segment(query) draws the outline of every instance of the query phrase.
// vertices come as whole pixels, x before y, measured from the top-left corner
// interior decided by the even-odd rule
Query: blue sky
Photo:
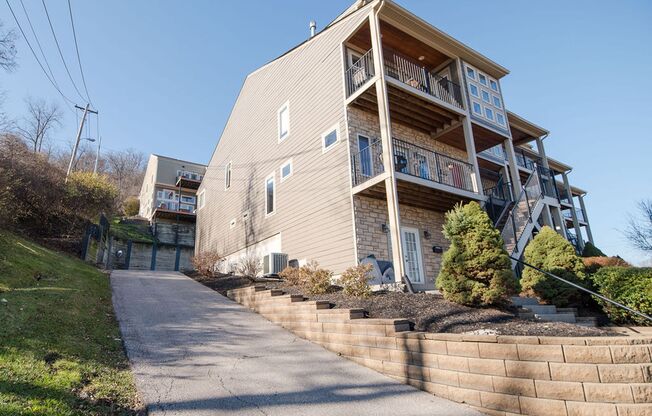
[[[648,125],[652,116],[652,1],[563,1],[525,2],[518,0],[482,2],[467,0],[398,0],[401,5],[512,71],[502,82],[507,108],[552,131],[545,143],[548,155],[574,166],[570,182],[589,191],[586,201],[597,245],[610,254],[618,254],[638,264],[646,258],[629,247],[618,230],[625,228],[627,212],[634,212],[637,199],[652,198],[652,139]],[[107,149],[135,148],[147,153],[158,153],[207,163],[246,74],[308,37],[308,21],[315,18],[320,29],[354,0],[194,1],[90,1],[72,0],[80,51],[90,95],[100,112],[100,131]],[[17,42],[19,67],[13,74],[0,73],[0,88],[6,92],[5,110],[15,117],[24,112],[24,98],[29,95],[63,102],[37,65],[23,39]],[[57,80],[71,99],[76,95],[56,51],[40,0],[23,0]],[[48,0],[48,8],[73,77],[82,89],[76,61],[66,2]],[[66,109],[64,125],[53,137],[63,145],[75,135],[76,116]],[[0,18],[6,27],[16,27],[5,3],[0,4]],[[18,0],[10,0],[25,29],[29,31]]]

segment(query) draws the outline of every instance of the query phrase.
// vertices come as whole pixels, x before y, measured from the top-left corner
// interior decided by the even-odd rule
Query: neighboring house
[[[286,253],[290,259],[313,260],[338,274],[369,255],[392,262],[397,277],[408,276],[417,289],[433,289],[443,252],[449,244],[441,233],[445,213],[459,202],[477,201],[483,205],[502,232],[510,255],[521,256],[526,242],[546,223],[574,242],[579,249],[592,238],[583,198],[585,192],[568,184],[570,167],[547,157],[542,142],[549,132],[506,110],[500,81],[509,71],[390,1],[357,1],[319,33],[248,75],[210,162],[208,172],[199,189],[196,251],[212,250],[227,257],[227,266],[250,254]]]
[[[139,197],[140,204],[139,215],[147,219],[152,223],[159,221],[177,221],[194,222],[197,203],[197,191],[206,171],[206,166],[200,164],[163,156],[152,154],[149,159]]]

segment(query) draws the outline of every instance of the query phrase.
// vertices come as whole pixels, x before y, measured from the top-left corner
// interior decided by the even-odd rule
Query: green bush
[[[123,207],[124,215],[130,217],[138,215],[140,206],[140,202],[138,198],[134,197],[128,197],[123,204]]]
[[[652,268],[616,267],[603,267],[591,277],[599,293],[606,297],[623,304],[633,309],[652,316]],[[639,324],[650,325],[650,322],[639,316],[632,314],[621,308],[604,301],[596,299],[603,307],[603,308],[612,321],[619,323],[624,323],[633,322]]]
[[[524,254],[525,262],[540,269],[581,285],[585,283],[584,265],[571,243],[549,227],[545,226],[526,247]],[[529,267],[525,267],[520,283],[523,293],[528,296],[533,296],[546,303],[553,303],[557,306],[564,306],[577,303],[582,299],[578,289],[557,280]]]
[[[441,271],[437,279],[437,285],[446,299],[461,304],[483,306],[501,303],[510,295],[515,293],[518,284],[511,269],[511,262],[505,249],[500,233],[493,225],[486,212],[475,201],[464,205],[458,205],[451,211],[446,214],[446,219],[443,229],[444,236],[451,242],[449,249],[444,253]]]
[[[582,257],[605,257],[607,256],[603,252],[590,242],[586,242],[584,248],[582,252]]]
[[[339,282],[343,289],[344,294],[355,297],[362,298],[366,298],[370,296],[372,292],[369,282],[372,278],[371,273],[373,266],[370,264],[361,264],[349,268],[341,275]]]

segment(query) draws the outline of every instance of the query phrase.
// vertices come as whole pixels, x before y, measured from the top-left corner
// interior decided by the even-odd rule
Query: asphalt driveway
[[[180,273],[170,272],[114,271],[111,276],[114,305],[138,387],[151,415],[356,415],[481,415],[468,407],[444,400],[399,383],[376,372],[358,365],[296,336]]]

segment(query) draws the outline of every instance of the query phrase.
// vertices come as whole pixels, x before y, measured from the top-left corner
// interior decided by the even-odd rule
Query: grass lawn
[[[65,255],[54,252],[4,231],[0,231],[0,415],[100,415],[105,414],[130,415],[139,414],[140,408],[131,372],[122,348],[118,326],[113,311],[108,277],[93,267]]]
[[[110,233],[114,236],[123,240],[131,240],[135,242],[152,243],[154,242],[154,238],[148,230],[146,226],[135,224],[121,223],[119,217],[116,217],[111,220],[110,229]]]

